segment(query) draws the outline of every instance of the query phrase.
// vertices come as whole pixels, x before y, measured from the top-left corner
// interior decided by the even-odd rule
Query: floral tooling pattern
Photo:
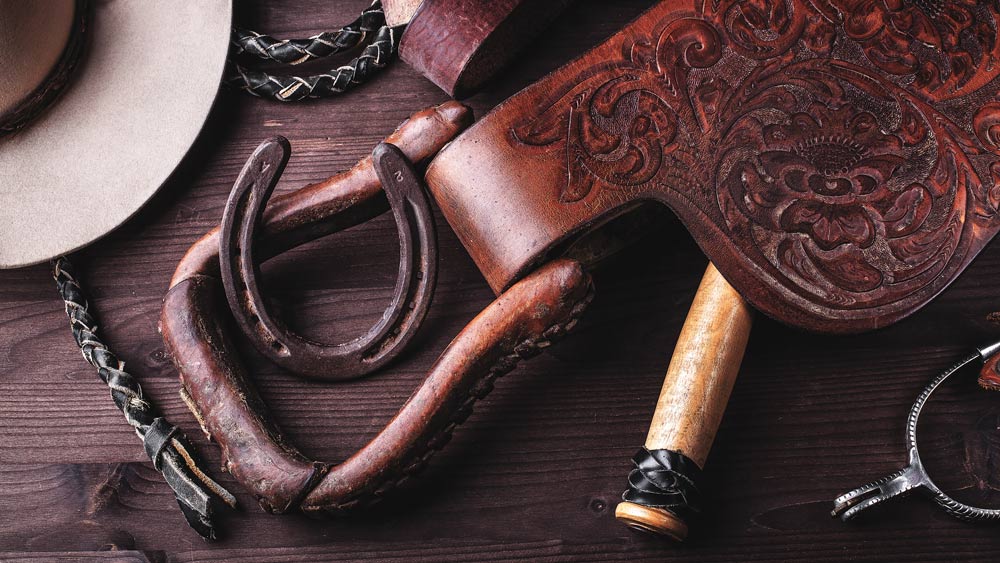
[[[869,61],[885,71],[897,75],[914,75],[915,88],[949,97],[983,85],[983,80],[994,78],[998,52],[994,20],[982,1],[970,0],[864,0],[860,2],[841,2],[846,15],[844,26],[847,36],[861,45]]]
[[[752,214],[754,221],[771,229],[804,234],[822,250],[829,251],[843,244],[852,244],[861,249],[872,247],[879,229],[894,236],[902,236],[913,232],[923,224],[930,210],[930,194],[923,185],[915,184],[903,190],[888,190],[889,183],[905,160],[900,154],[903,143],[898,137],[881,131],[874,115],[868,112],[854,112],[849,107],[833,110],[815,103],[809,111],[793,114],[787,122],[764,127],[762,133],[766,150],[759,155],[761,170],[751,166],[744,169],[740,181],[746,192],[747,212]]]
[[[982,103],[973,115],[942,109],[941,102],[982,88],[1000,73],[995,36],[997,7],[991,2],[919,0],[720,0],[705,3],[698,17],[665,19],[649,38],[637,37],[622,46],[623,60],[586,69],[562,91],[551,93],[535,114],[511,127],[511,141],[527,150],[564,153],[567,178],[558,198],[565,204],[598,205],[612,197],[655,197],[673,204],[683,198],[722,228],[739,251],[802,302],[840,311],[880,308],[942,283],[942,275],[955,275],[970,244],[972,223],[996,218],[1000,195],[1000,164],[983,158],[1000,152],[1000,102]]]

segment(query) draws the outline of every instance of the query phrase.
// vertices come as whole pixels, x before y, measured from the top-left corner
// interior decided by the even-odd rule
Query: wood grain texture
[[[904,500],[848,526],[828,516],[834,496],[899,467],[905,459],[902,438],[907,409],[926,381],[976,345],[1000,337],[1000,327],[986,318],[1000,308],[1000,246],[990,245],[960,278],[925,309],[895,326],[863,336],[817,337],[759,318],[706,469],[714,510],[682,547],[633,533],[614,521],[613,513],[635,446],[644,439],[669,357],[707,261],[675,218],[666,215],[659,230],[609,261],[594,277],[598,295],[574,335],[504,378],[422,476],[390,503],[343,521],[266,515],[227,474],[212,472],[238,496],[243,509],[225,519],[226,539],[208,545],[189,530],[103,386],[77,352],[46,267],[0,272],[0,561],[420,561],[773,561],[998,560],[997,528],[960,524],[918,498]],[[442,102],[445,94],[404,65],[397,65],[347,98],[285,106],[223,92],[203,135],[169,184],[140,214],[108,238],[76,256],[106,337],[165,415],[188,432],[210,469],[220,466],[219,449],[205,442],[177,393],[178,381],[155,330],[163,293],[184,250],[219,220],[229,190],[245,159],[261,140],[276,133],[289,137],[294,151],[278,193],[351,167],[416,108]],[[340,461],[366,442],[395,414],[451,338],[494,297],[456,238],[438,214],[441,271],[434,305],[413,349],[384,372],[366,380],[339,385],[303,382],[259,360],[248,345],[242,350],[261,393],[288,436],[310,457]],[[397,266],[395,224],[387,216],[280,256],[263,268],[269,292],[298,331],[330,343],[357,335],[376,320],[391,297]],[[979,391],[972,372],[933,396],[920,429],[929,471],[944,488],[962,499],[999,505],[1000,409],[996,395]],[[539,56],[518,60],[498,85],[469,101],[479,114],[618,29],[652,3],[648,0],[581,0],[569,8],[534,49]],[[311,34],[349,22],[369,1],[286,0],[238,3],[240,22],[286,36]]]
[[[675,346],[657,402],[644,446],[648,450],[667,450],[681,454],[703,469],[740,369],[753,320],[753,311],[736,290],[730,285],[713,264],[708,264]],[[631,527],[683,541],[689,533],[689,524],[672,511],[628,498],[616,507],[615,518]],[[629,475],[630,488],[636,484]]]
[[[708,264],[674,349],[645,443],[647,449],[667,449],[679,452],[703,468],[741,364],[752,324],[752,310],[713,265]]]

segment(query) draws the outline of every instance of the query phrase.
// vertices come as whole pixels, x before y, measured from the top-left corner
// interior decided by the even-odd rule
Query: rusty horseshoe
[[[299,375],[324,379],[336,380],[360,377],[380,368],[398,355],[415,334],[428,309],[433,296],[437,270],[437,248],[433,217],[427,195],[405,155],[394,145],[381,142],[372,153],[372,162],[396,221],[400,242],[399,272],[392,302],[378,323],[361,336],[344,344],[328,345],[311,341],[293,332],[268,309],[261,294],[260,272],[254,244],[266,204],[290,157],[290,144],[281,136],[264,141],[248,160],[232,191],[223,216],[220,244],[221,275],[228,302],[239,327],[261,354],[276,364]]]

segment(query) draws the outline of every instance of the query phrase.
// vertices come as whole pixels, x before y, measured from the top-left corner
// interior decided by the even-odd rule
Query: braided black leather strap
[[[277,42],[273,39],[259,36],[282,46],[268,51],[268,41],[261,41],[254,53],[265,58],[277,60],[276,57],[291,58],[294,64],[317,57],[328,48],[330,53],[346,50],[337,45],[360,45],[371,34],[372,40],[365,47],[362,53],[348,63],[324,73],[308,76],[286,76],[248,69],[236,63],[230,57],[223,82],[227,86],[245,91],[253,95],[285,102],[313,98],[323,98],[338,95],[364,82],[386,66],[395,56],[404,25],[394,28],[386,26],[380,2],[375,2],[355,23],[332,35],[339,37],[338,41],[330,41],[331,47],[320,49],[314,45],[309,46],[312,51],[297,58],[292,54],[312,40],[301,40],[297,42]],[[347,28],[356,25],[351,31],[344,33]],[[241,45],[246,52],[252,52]]]
[[[682,454],[671,450],[649,450],[644,447],[633,456],[634,469],[628,475],[629,487],[622,495],[623,500],[650,507],[666,509],[686,522],[702,512],[702,498],[699,489],[702,471],[693,461]]]
[[[231,41],[234,55],[247,55],[266,60],[293,65],[328,56],[352,49],[360,45],[368,34],[376,31],[385,25],[385,17],[380,0],[377,0],[355,20],[338,31],[321,33],[305,39],[291,39],[281,40],[249,30],[233,28]]]
[[[97,323],[90,313],[87,300],[76,278],[72,265],[64,257],[56,260],[53,266],[53,274],[65,306],[73,335],[85,359],[98,370],[98,375],[110,388],[113,401],[142,440],[148,456],[174,492],[179,505],[190,526],[206,539],[216,539],[216,532],[211,520],[218,498],[231,508],[236,506],[236,498],[210,478],[198,467],[193,455],[193,451],[177,428],[155,414],[150,404],[143,397],[141,387],[132,375],[124,371],[124,364],[110,351],[97,334]]]

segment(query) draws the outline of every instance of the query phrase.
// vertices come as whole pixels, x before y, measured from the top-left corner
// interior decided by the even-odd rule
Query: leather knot
[[[161,456],[164,449],[168,444],[173,435],[178,432],[178,428],[171,424],[161,417],[157,417],[148,428],[143,438],[143,443],[146,454],[151,460],[156,470],[161,471]]]
[[[634,469],[628,475],[629,487],[622,495],[623,500],[651,507],[669,510],[685,522],[702,512],[702,496],[699,489],[702,478],[702,471],[695,462],[678,452],[664,449],[649,450],[644,447],[633,456]]]

